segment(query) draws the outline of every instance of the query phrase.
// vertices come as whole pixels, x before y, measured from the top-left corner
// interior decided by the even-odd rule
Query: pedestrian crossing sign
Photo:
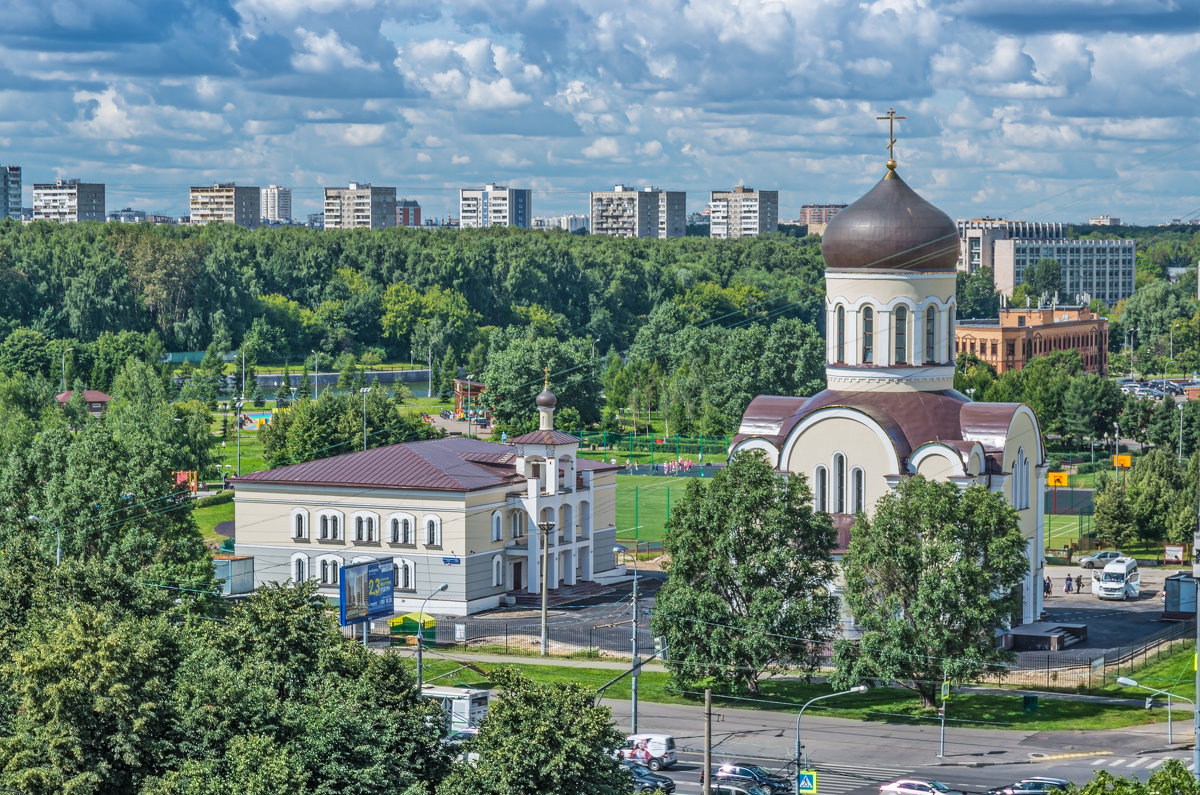
[[[818,789],[818,775],[816,770],[800,770],[797,777],[796,795],[817,795]]]

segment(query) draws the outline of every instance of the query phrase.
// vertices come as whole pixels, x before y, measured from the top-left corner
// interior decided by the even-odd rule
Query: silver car
[[[1117,558],[1123,556],[1121,552],[1114,550],[1101,550],[1079,558],[1076,563],[1086,569],[1102,568],[1108,563]]]

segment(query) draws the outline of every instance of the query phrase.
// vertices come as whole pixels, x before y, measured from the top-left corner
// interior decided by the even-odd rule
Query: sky
[[[24,205],[32,204],[32,184],[64,177],[106,183],[108,211],[127,206],[174,215],[187,213],[188,186],[225,182],[292,187],[296,216],[320,210],[322,188],[357,181],[396,187],[400,197],[419,200],[426,218],[457,215],[457,190],[490,182],[533,189],[533,215],[587,213],[588,192],[622,184],[687,191],[688,212],[703,210],[710,192],[740,185],[780,191],[780,219],[794,218],[802,204],[852,202],[884,174],[889,125],[875,118],[895,107],[898,171],[915,190],[953,216],[1077,222],[1102,213],[1144,225],[1200,215],[1200,0],[636,0],[105,0],[4,0],[0,39],[0,163],[23,167]]]

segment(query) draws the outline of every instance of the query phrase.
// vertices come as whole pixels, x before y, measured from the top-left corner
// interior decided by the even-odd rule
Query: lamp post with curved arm
[[[363,436],[363,451],[367,451],[367,441],[368,437],[367,430],[367,415],[366,398],[368,393],[372,391],[372,387],[362,387],[360,391],[362,398]]]
[[[796,766],[796,777],[795,784],[797,794],[799,790],[801,770],[807,769],[807,753],[804,752],[803,763],[801,757],[803,746],[801,742],[800,727],[800,722],[806,708],[815,702],[844,695],[866,692],[868,689],[866,685],[857,685],[847,690],[836,692],[815,697],[806,702],[801,708],[796,718],[794,759]]]
[[[419,692],[423,685],[423,644],[424,646],[423,625],[424,609],[430,599],[437,594],[448,589],[448,583],[442,583],[431,593],[424,599],[418,612],[417,657],[417,668],[418,690]]]
[[[1167,743],[1171,744],[1173,740],[1171,713],[1171,704],[1173,699],[1181,700],[1193,705],[1194,712],[1197,704],[1191,699],[1167,691],[1146,686],[1128,677],[1118,677],[1117,681],[1121,686],[1138,688],[1150,692],[1166,696],[1167,700]],[[1198,753],[1195,748],[1193,753]],[[1200,769],[1197,769],[1199,775]]]

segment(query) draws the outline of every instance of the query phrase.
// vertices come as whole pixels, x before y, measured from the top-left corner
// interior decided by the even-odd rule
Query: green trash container
[[[1036,712],[1038,708],[1038,695],[1023,695],[1023,704],[1024,712],[1029,713]]]

